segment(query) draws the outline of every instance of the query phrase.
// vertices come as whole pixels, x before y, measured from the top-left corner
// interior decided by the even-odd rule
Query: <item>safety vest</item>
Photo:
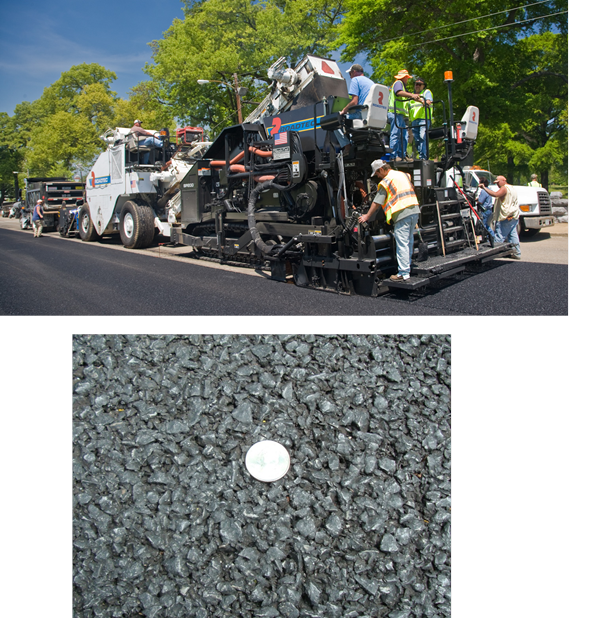
[[[409,117],[410,121],[422,119],[426,119],[426,108],[425,104],[421,101],[408,100]],[[431,90],[425,89],[420,95],[426,99],[433,100]],[[432,108],[430,105],[428,118],[432,121]]]
[[[390,170],[385,178],[381,180],[378,186],[386,191],[387,196],[383,208],[387,223],[391,222],[393,214],[403,209],[418,205],[418,201],[412,185],[407,174],[394,170]]]
[[[396,83],[401,82],[402,84],[402,89],[405,90],[405,86],[401,80],[397,80],[391,88],[389,102],[389,111],[406,116],[408,115],[407,102],[408,100],[404,97],[399,97],[395,96],[394,89]]]
[[[541,184],[537,181],[532,181],[528,183],[528,186],[535,187],[541,187]]]

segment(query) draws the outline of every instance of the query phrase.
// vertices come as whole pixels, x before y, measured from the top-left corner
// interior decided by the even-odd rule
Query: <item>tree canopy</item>
[[[342,2],[338,0],[201,0],[191,2],[185,1],[185,19],[176,19],[162,40],[152,42],[153,63],[147,65],[145,71],[153,80],[154,94],[159,101],[169,104],[175,117],[189,124],[202,124],[214,130],[237,122],[235,89],[232,75],[237,74],[240,87],[248,88],[246,99],[252,101],[263,96],[268,82],[267,68],[282,55],[293,64],[308,53],[326,54],[335,39],[337,23],[342,14]],[[199,80],[217,80],[223,83],[197,84]]]
[[[553,165],[565,172],[567,145],[567,0],[550,0],[507,8],[504,0],[428,0],[418,3],[407,0],[346,0],[345,11],[336,44],[343,47],[343,57],[350,60],[362,52],[369,58],[375,80],[390,85],[395,74],[402,68],[425,79],[435,98],[443,100],[447,88],[443,83],[444,71],[453,70],[453,108],[463,111],[469,104],[480,108],[480,138],[476,145],[476,156],[483,165],[489,163],[510,177],[533,168],[544,176]]]
[[[6,114],[0,115],[2,130],[0,140],[0,187],[3,196],[13,192],[13,171],[20,170],[21,183],[26,176],[71,176],[75,169],[87,170],[105,146],[99,137],[107,128],[117,126],[131,126],[135,118],[141,116],[145,126],[165,127],[173,125],[174,118],[149,96],[149,90],[138,85],[127,100],[118,98],[117,93],[111,90],[111,85],[117,75],[96,63],[73,66],[69,71],[64,72],[57,81],[45,88],[40,98],[32,102],[22,102],[15,107],[13,117]]]

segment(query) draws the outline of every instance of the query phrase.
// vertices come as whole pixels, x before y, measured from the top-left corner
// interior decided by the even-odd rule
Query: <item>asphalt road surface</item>
[[[104,243],[90,244],[60,238],[56,233],[34,239],[32,233],[1,227],[0,235],[0,315],[177,315],[431,315],[568,315],[568,288],[567,265],[497,260],[485,265],[482,271],[443,280],[433,287],[409,294],[399,293],[376,298],[354,297],[306,289],[270,280],[251,270],[232,270],[212,268],[207,264],[184,258],[163,259],[154,250],[137,252],[123,249],[120,245]]]

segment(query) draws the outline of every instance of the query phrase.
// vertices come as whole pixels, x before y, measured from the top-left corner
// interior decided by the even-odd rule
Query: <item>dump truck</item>
[[[356,108],[362,118],[352,120],[339,113],[349,101],[346,82],[334,60],[308,55],[292,69],[282,57],[267,71],[272,83],[269,94],[243,123],[225,128],[211,143],[175,153],[164,138],[162,148],[146,147],[128,137],[128,130],[118,129],[110,136],[109,149],[99,157],[86,183],[87,202],[80,211],[80,236],[87,241],[118,230],[124,244],[129,248],[145,246],[153,240],[155,228],[174,242],[192,247],[196,257],[268,269],[272,278],[283,281],[292,278],[296,285],[341,293],[377,296],[395,288],[414,289],[477,264],[511,253],[511,245],[482,242],[486,234],[467,199],[454,187],[446,187],[446,173],[470,156],[476,136],[479,111],[471,105],[460,123],[446,117],[446,108],[438,116],[443,124],[430,130],[430,139],[444,139],[445,155],[439,160],[393,162],[384,136],[389,88],[375,83],[364,104]],[[388,279],[397,270],[394,234],[382,219],[362,225],[357,219],[368,210],[377,189],[371,178],[371,161],[381,158],[411,177],[420,205],[419,236],[428,249],[426,260],[414,262],[410,279],[401,281]]]
[[[25,180],[26,184],[25,195],[26,211],[32,212],[39,198],[43,201],[44,215],[43,227],[48,231],[57,230],[59,223],[61,207],[80,207],[84,202],[85,188],[84,183],[67,180],[65,177],[30,177]]]

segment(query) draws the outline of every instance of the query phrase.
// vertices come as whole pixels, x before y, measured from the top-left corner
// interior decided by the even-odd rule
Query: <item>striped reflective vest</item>
[[[418,205],[418,201],[408,175],[406,173],[394,170],[390,170],[385,178],[379,184],[379,188],[383,188],[386,192],[387,196],[383,208],[387,223],[391,222],[393,214],[403,209]]]
[[[422,119],[426,119],[426,109],[425,105],[420,101],[409,100],[408,103],[409,113],[409,117],[410,121]],[[420,95],[426,100],[433,101],[431,90],[425,89]],[[430,105],[429,110],[429,120],[433,119],[432,118],[432,108]]]
[[[399,81],[402,85],[402,90],[406,90],[401,80],[397,80],[391,87],[389,102],[389,111],[394,113],[401,114],[405,116],[408,116],[407,103],[408,100],[404,97],[399,97],[395,96],[394,87]]]

